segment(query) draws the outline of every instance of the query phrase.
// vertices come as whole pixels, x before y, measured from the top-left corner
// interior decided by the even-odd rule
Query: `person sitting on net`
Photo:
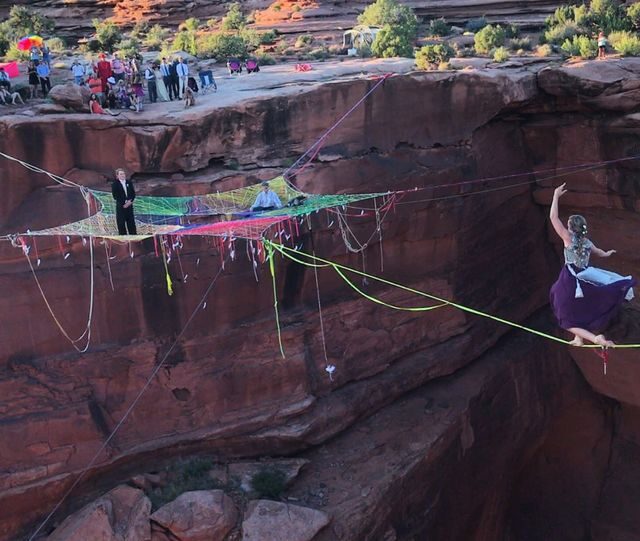
[[[252,212],[268,211],[280,208],[283,206],[279,197],[275,192],[271,190],[267,181],[263,181],[261,184],[263,189],[258,195],[254,203],[251,207]]]

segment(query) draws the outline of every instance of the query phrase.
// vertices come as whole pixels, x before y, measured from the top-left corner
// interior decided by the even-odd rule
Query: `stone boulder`
[[[54,103],[54,104],[63,106],[65,109],[76,112],[87,112],[90,95],[90,91],[87,87],[83,87],[70,83],[54,86],[49,93],[49,96]]]
[[[74,514],[66,518],[63,522],[46,540],[51,541],[150,541],[151,537],[150,523],[149,519],[151,507],[151,503],[141,490],[126,486],[119,486]]]
[[[235,525],[237,517],[237,509],[230,497],[220,490],[204,491],[185,492],[173,501],[163,506],[151,516],[151,520],[168,530],[182,541],[222,541]]]
[[[330,521],[329,516],[324,512],[304,507],[268,500],[257,500],[249,503],[242,526],[242,541],[311,541]]]

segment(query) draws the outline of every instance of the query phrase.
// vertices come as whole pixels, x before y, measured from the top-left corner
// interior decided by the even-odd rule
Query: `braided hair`
[[[588,229],[586,219],[580,215],[571,215],[568,224],[571,237],[571,249],[576,255],[579,263],[581,267],[586,267],[589,258],[590,248],[587,239]]]

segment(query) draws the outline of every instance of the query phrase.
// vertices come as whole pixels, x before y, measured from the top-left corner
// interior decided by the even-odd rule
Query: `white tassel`
[[[575,298],[583,298],[584,296],[580,283],[580,282],[577,278],[576,281],[576,285],[575,294]]]

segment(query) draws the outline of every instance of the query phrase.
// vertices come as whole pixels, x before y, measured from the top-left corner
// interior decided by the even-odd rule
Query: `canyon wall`
[[[305,453],[313,460],[305,481],[320,479],[322,448],[349,459],[352,477],[343,495],[328,502],[334,523],[323,539],[408,539],[419,534],[441,537],[456,522],[449,539],[493,539],[531,527],[518,504],[531,499],[530,481],[538,473],[557,480],[557,497],[569,481],[550,469],[542,458],[556,450],[565,423],[572,426],[592,410],[575,442],[593,441],[599,459],[579,504],[588,511],[600,502],[607,452],[618,444],[620,468],[635,468],[614,426],[625,426],[624,445],[635,445],[637,418],[632,403],[614,424],[613,404],[629,402],[614,381],[608,391],[586,378],[605,400],[591,391],[563,347],[519,334],[505,326],[449,308],[420,313],[389,310],[362,299],[326,270],[315,273],[282,259],[275,265],[285,360],[279,354],[269,270],[259,266],[256,277],[239,240],[236,257],[220,273],[220,253],[205,239],[192,239],[171,266],[176,294],[167,296],[163,266],[150,240],[131,246],[112,244],[110,256],[97,244],[92,349],[76,355],[48,315],[20,250],[0,244],[2,355],[0,365],[0,539],[13,539],[45,514],[100,447],[176,338],[180,340],[121,430],[62,509],[60,516],[103,488],[172,456],[203,451],[225,458]],[[549,287],[559,269],[558,247],[547,228],[547,203],[563,166],[633,157],[638,130],[634,97],[640,82],[640,64],[630,59],[599,68],[596,62],[582,66],[409,74],[388,79],[333,135],[314,164],[295,179],[301,190],[318,193],[368,192],[454,184],[460,181],[529,172],[528,176],[410,192],[381,220],[382,241],[375,235],[376,221],[370,217],[347,217],[354,235],[362,242],[372,237],[365,257],[347,252],[331,213],[316,213],[298,241],[308,251],[499,316],[554,331],[545,309]],[[163,195],[213,191],[273,177],[375,83],[356,79],[312,88],[302,92],[149,119],[97,119],[83,115],[1,118],[0,149],[61,175],[69,173],[98,187],[117,164],[136,174],[138,192]],[[572,188],[562,212],[581,211],[591,221],[596,245],[618,249],[610,268],[640,275],[636,235],[638,161],[628,160],[561,178]],[[75,336],[83,330],[89,299],[89,256],[80,238],[38,241],[38,279],[59,320]],[[3,160],[0,166],[4,231],[41,227],[81,217],[82,204],[46,178]],[[388,458],[386,476],[372,477],[344,447],[364,446],[380,437],[380,446],[369,449],[372,468],[379,450]],[[426,300],[388,287],[358,282],[368,292],[401,307],[427,304]],[[634,374],[633,352],[613,353],[611,369]],[[602,532],[628,525],[602,512]],[[408,419],[428,409],[424,432]],[[353,475],[374,489],[357,497]],[[579,368],[601,367],[591,352]],[[214,278],[205,309],[194,310]],[[490,498],[467,506],[488,485]],[[376,433],[376,411],[385,427],[384,437]],[[620,337],[628,342],[635,335],[631,323]],[[620,494],[621,486],[608,481],[607,493]],[[552,499],[542,486],[536,503]],[[332,380],[324,370],[327,363],[337,366]],[[582,518],[580,527],[592,529],[590,518]],[[322,327],[316,291],[320,290]]]

